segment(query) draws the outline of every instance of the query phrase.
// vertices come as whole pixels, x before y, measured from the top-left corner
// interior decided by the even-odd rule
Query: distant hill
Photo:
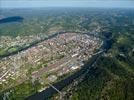
[[[0,20],[0,24],[4,23],[17,22],[22,22],[24,18],[19,16],[12,16],[14,17],[9,17],[1,19]]]

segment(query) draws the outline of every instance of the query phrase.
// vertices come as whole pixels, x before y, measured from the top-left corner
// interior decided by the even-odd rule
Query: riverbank
[[[108,43],[106,46],[106,42],[105,44],[104,42],[100,49],[100,50],[104,50],[103,51],[99,53],[96,53],[96,55],[93,55],[91,59],[83,66],[85,67],[82,67],[82,69],[78,71],[70,76],[69,75],[66,79],[59,81],[61,82],[54,83],[53,85],[56,89],[61,90],[65,87],[73,82],[75,82],[73,81],[82,75],[88,73],[88,72],[93,64],[95,63],[98,57],[102,54],[103,54],[103,52],[106,52],[108,48],[107,47]],[[26,100],[32,100],[30,99],[35,100],[44,100],[45,98],[45,100],[51,97],[52,96],[56,93],[58,92],[51,87],[48,88],[39,93],[34,94],[26,98]],[[97,51],[99,52],[99,50]]]

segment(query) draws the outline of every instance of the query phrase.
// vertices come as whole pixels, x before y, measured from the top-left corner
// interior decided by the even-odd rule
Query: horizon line
[[[0,7],[0,9],[17,9],[30,8],[134,8],[134,7],[129,6],[131,7],[88,7],[84,6],[86,7],[82,6],[64,6],[66,7],[60,6],[48,6],[46,7]]]

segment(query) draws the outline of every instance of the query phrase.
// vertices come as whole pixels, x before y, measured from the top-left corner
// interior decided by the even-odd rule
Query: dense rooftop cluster
[[[0,62],[0,71],[1,69],[0,77],[0,81],[1,79],[0,85],[2,85],[2,89],[1,90],[11,86],[17,85],[22,83],[30,78],[34,79],[40,78],[40,80],[43,76],[44,75],[50,73],[56,73],[51,77],[56,77],[60,76],[64,74],[80,68],[83,64],[83,61],[85,61],[89,58],[90,58],[93,53],[94,49],[99,48],[100,46],[100,42],[99,38],[94,37],[86,34],[74,33],[63,33],[65,34],[60,34],[56,36],[53,38],[45,40],[32,47],[18,53],[19,54],[12,55],[8,57],[3,58]],[[50,81],[53,81],[53,78],[48,77],[46,78]],[[12,82],[12,83],[9,82],[13,81]]]
[[[40,40],[40,37],[36,35],[31,35],[29,36],[18,36],[15,38],[14,38],[10,36],[2,36],[0,37],[0,41],[1,45],[0,43],[0,48],[5,49],[6,49],[17,46],[22,46],[30,43],[34,41],[35,40]]]

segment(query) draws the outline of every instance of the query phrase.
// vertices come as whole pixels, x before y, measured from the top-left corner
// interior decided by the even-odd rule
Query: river
[[[96,55],[93,55],[91,59],[78,71],[65,79],[53,84],[53,85],[56,89],[61,90],[65,87],[71,83],[77,78],[84,74],[87,70],[90,70],[91,66],[95,63],[98,57],[109,49],[109,47],[108,49],[109,45],[112,45],[107,41],[105,40],[107,39],[105,39],[103,44],[100,49],[101,50],[102,50],[104,51]],[[56,93],[58,92],[51,87],[50,87],[46,89],[41,92],[38,92],[26,98],[26,100],[46,100],[48,99]]]
[[[89,62],[85,64],[81,69],[70,76],[69,76],[66,78],[58,82],[53,84],[53,86],[57,88],[59,90],[61,90],[65,87],[71,83],[77,78],[84,74],[85,72],[91,68],[91,67],[96,61],[99,55],[100,57],[102,53],[103,55],[103,52],[107,51],[108,48],[106,47],[109,45],[107,41],[103,41],[106,43],[103,43],[102,48],[101,46],[100,50],[104,50],[104,51],[96,55],[91,56],[93,57],[88,61]],[[38,92],[26,98],[26,100],[45,100],[49,98],[55,94],[56,93],[58,92],[51,87],[50,87],[46,89],[41,92]],[[1,57],[0,58],[1,59],[6,57],[11,56],[18,53],[19,52],[23,51],[34,46],[39,43],[45,40],[51,39],[52,38],[60,34],[63,34],[67,32],[58,32],[52,35],[47,38],[43,39],[39,41],[34,42],[30,45],[19,50],[15,52],[5,55]],[[85,34],[92,35],[94,34],[86,33],[82,33]],[[79,32],[74,32],[77,33],[81,33]]]

